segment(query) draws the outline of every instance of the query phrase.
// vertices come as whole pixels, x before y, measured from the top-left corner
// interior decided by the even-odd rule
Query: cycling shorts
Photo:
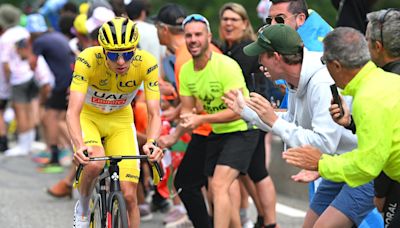
[[[101,114],[83,109],[80,116],[80,121],[85,145],[90,146],[100,146],[104,147],[105,155],[108,156],[138,155],[139,153],[138,145],[136,135],[136,129],[133,120],[132,108],[128,106],[120,110],[106,114]],[[123,160],[118,163],[120,174],[120,181],[126,181],[138,183],[140,174],[140,161],[130,159],[128,160]]]

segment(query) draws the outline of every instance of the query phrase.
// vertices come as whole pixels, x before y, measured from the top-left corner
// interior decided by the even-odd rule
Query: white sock
[[[79,201],[77,209],[77,213],[81,215],[85,216],[89,215],[89,206],[90,196],[84,196],[80,195]]]

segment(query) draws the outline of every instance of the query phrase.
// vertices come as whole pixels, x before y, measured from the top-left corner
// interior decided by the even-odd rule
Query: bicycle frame
[[[120,203],[120,207],[126,211],[126,207],[125,202],[122,196],[120,185],[119,176],[119,168],[118,163],[124,159],[148,159],[148,155],[138,155],[134,156],[115,156],[93,157],[89,158],[89,161],[105,161],[109,160],[110,164],[108,168],[104,168],[102,173],[100,174],[97,182],[99,186],[95,188],[95,197],[100,196],[101,225],[101,227],[106,227],[106,224],[111,224],[112,222],[113,202],[115,197],[118,199],[122,199]],[[164,174],[161,168],[157,162],[153,163],[161,180]],[[76,177],[76,182],[78,182],[83,166],[79,165],[77,170]],[[107,189],[106,180],[109,176],[110,180],[110,188],[108,192]],[[122,223],[128,219],[122,218]],[[85,155],[87,156],[87,151],[84,151]],[[90,213],[94,213],[93,211]]]

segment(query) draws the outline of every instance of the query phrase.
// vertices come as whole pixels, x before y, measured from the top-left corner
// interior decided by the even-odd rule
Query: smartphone
[[[338,105],[340,109],[340,114],[339,118],[343,117],[344,113],[344,111],[342,105],[341,100],[339,96],[337,88],[335,84],[331,84],[333,85],[330,85],[331,92],[333,97],[333,103],[338,104]]]

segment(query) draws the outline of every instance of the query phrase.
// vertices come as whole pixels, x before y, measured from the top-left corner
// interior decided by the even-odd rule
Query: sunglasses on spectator
[[[134,51],[129,51],[127,52],[106,52],[106,55],[108,59],[114,62],[116,62],[121,56],[124,60],[125,61],[129,61],[133,58],[134,54]]]
[[[272,42],[266,37],[265,37],[263,33],[264,29],[265,29],[271,25],[272,24],[267,24],[263,26],[258,30],[258,35],[257,35],[259,39],[260,39],[265,43],[258,43],[265,48],[269,49],[273,51],[275,51],[272,47]],[[267,44],[269,45],[264,45]]]
[[[268,16],[265,20],[266,24],[272,24],[273,19],[276,23],[280,24],[284,24],[286,20],[290,18],[299,15],[297,14],[292,14],[294,15],[285,18],[284,16],[280,15],[274,17]]]
[[[203,16],[199,14],[192,14],[188,16],[183,20],[182,24],[183,28],[187,23],[194,21],[201,22],[205,24],[206,24],[208,31],[210,31],[210,28],[208,20]]]

